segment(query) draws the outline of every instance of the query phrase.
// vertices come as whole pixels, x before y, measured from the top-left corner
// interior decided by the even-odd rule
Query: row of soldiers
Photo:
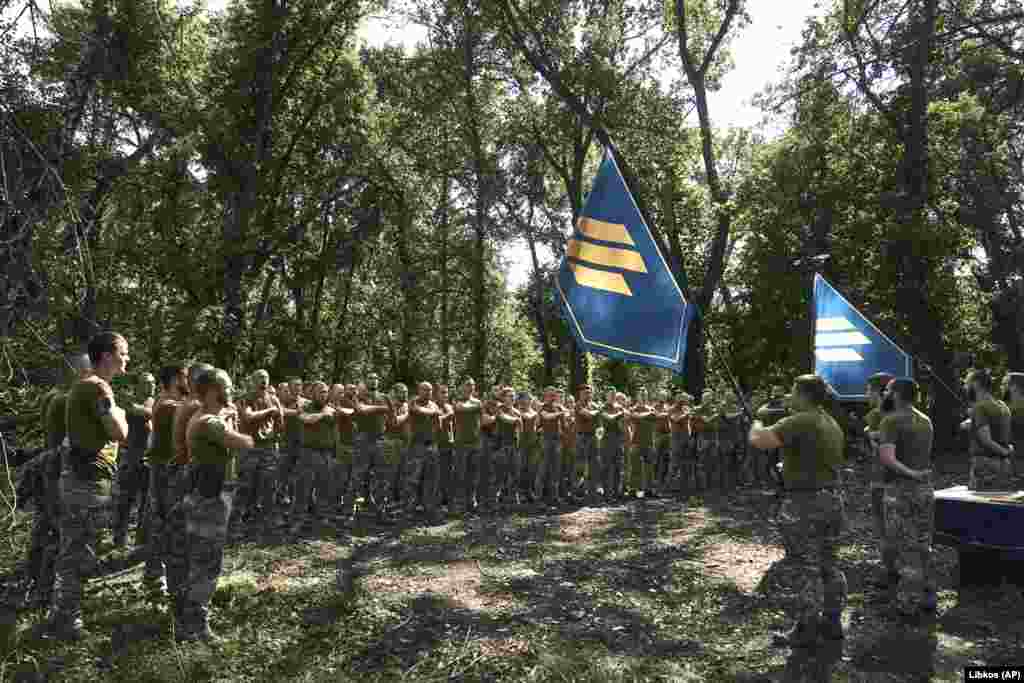
[[[273,516],[278,481],[291,479],[286,470],[296,472],[292,515],[298,523],[312,511],[342,501],[346,508],[360,499],[377,509],[391,499],[390,482],[380,470],[388,430],[407,434],[403,499],[408,507],[418,500],[432,517],[441,491],[441,446],[451,445],[450,505],[491,507],[503,496],[529,495],[555,505],[575,481],[588,496],[618,496],[620,491],[657,492],[672,475],[694,465],[691,445],[705,418],[689,408],[688,396],[656,407],[642,390],[631,405],[617,392],[598,407],[586,385],[572,407],[549,386],[538,405],[506,386],[482,402],[468,379],[454,401],[424,382],[408,402],[380,394],[378,378],[332,393],[327,385],[314,382],[307,400],[300,382],[271,390],[268,375],[258,372],[253,393],[236,402],[230,376],[208,365],[168,365],[160,371],[160,394],[152,401],[118,407],[110,382],[128,365],[128,343],[122,336],[106,332],[89,342],[89,364],[63,400],[65,435],[46,469],[48,503],[36,525],[57,524],[59,541],[52,604],[43,632],[56,637],[78,638],[83,627],[81,604],[83,582],[96,571],[100,534],[114,519],[115,538],[122,528],[111,497],[117,487],[120,444],[134,444],[128,415],[148,429],[143,453],[149,467],[145,581],[155,597],[170,603],[179,640],[210,640],[209,604],[219,578],[232,508],[231,469],[237,461],[242,515]],[[756,420],[745,440],[760,452],[781,452],[784,490],[779,522],[789,559],[799,566],[797,624],[784,642],[795,647],[841,636],[847,583],[835,560],[846,509],[840,469],[844,461],[844,432],[824,408],[829,391],[820,376],[798,376],[785,406],[790,412],[770,425]],[[918,386],[911,378],[876,379],[871,390],[879,412],[869,417],[869,435],[877,445],[883,556],[894,583],[896,601],[912,612],[934,610],[936,599],[929,564],[931,536],[931,421],[915,407]],[[992,458],[1004,473],[1014,449],[1004,428],[1007,406],[991,398],[991,378],[973,372],[968,381],[975,394],[966,428],[972,437],[972,483],[983,481]],[[566,435],[572,433],[577,468],[586,478],[563,477]],[[667,417],[670,459],[658,459],[658,421]],[[1011,398],[1019,401],[1024,383],[1010,376]]]

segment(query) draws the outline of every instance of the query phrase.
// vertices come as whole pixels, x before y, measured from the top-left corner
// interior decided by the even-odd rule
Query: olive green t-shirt
[[[46,404],[46,413],[45,417],[46,433],[46,443],[49,448],[56,448],[60,446],[66,435],[66,401],[67,395],[61,392],[54,395]]]
[[[152,446],[147,453],[146,458],[150,464],[170,464],[174,458],[174,422],[175,412],[182,402],[161,398],[154,404],[153,415]]]
[[[304,448],[333,449],[336,445],[335,436],[336,424],[334,418],[325,418],[310,424],[302,423],[302,444]],[[303,413],[307,415],[321,413],[325,408],[324,404],[317,401],[309,401],[303,407]]]
[[[336,411],[335,419],[337,427],[338,439],[338,443],[345,446],[350,446],[354,445],[355,426],[355,414],[346,414],[340,411]],[[351,405],[347,405],[342,406],[346,409],[351,409]]]
[[[879,408],[875,407],[868,411],[865,416],[865,423],[871,432],[878,432],[882,421],[882,414]]]
[[[781,420],[770,428],[779,438],[785,448],[783,455],[783,477],[787,488],[817,488],[838,482],[838,470],[843,461],[844,445],[845,440],[843,432],[835,420],[822,408],[797,413]]]
[[[1015,443],[1024,446],[1024,399],[1019,399],[1008,404],[1011,411],[1011,431]],[[1016,457],[1024,457],[1024,452],[1018,453],[1014,452]]]
[[[277,442],[279,429],[283,425],[279,414],[275,412],[258,420],[246,420],[243,425],[245,433],[252,436],[256,443],[265,443]],[[251,412],[259,412],[277,406],[270,394],[260,394],[252,393],[244,398],[243,403]]]
[[[188,428],[187,434],[188,446],[192,463],[199,465],[227,465],[231,458],[230,451],[225,445],[225,437],[227,430],[227,425],[221,416],[210,414],[195,415]]]
[[[539,418],[538,414],[534,412],[522,413],[522,418],[521,445],[525,447],[535,445],[539,440],[539,435],[537,430]]]
[[[989,452],[978,438],[978,432],[987,425],[990,429],[991,438],[1002,446],[1010,443],[1011,433],[1011,418],[1010,409],[1001,401],[992,399],[977,402],[974,406],[971,433],[970,456],[1002,457],[1000,454]]]
[[[372,414],[362,413],[357,410],[355,417],[357,427],[360,432],[374,438],[379,438],[385,433],[387,425],[387,414],[382,412]],[[366,405],[383,405],[372,399],[360,400],[360,402]]]
[[[451,416],[452,406],[448,403],[438,404],[443,416],[446,412],[448,415],[442,419],[440,430],[438,432],[438,440],[441,445],[450,447],[454,442],[454,434],[453,430],[454,426],[453,419]]]
[[[481,407],[478,403],[475,407],[467,410],[464,405],[455,411],[455,439],[457,444],[461,446],[479,446],[481,438]]]
[[[66,408],[67,436],[71,445],[83,453],[87,461],[81,464],[93,469],[100,479],[112,479],[116,472],[118,448],[118,443],[110,438],[100,416],[109,413],[111,408],[116,405],[111,387],[106,381],[94,376],[75,383],[68,394]]]
[[[303,426],[298,413],[284,416],[284,433],[286,444],[293,446],[302,443]],[[296,410],[300,413],[305,412],[309,402],[306,399],[300,398],[296,402],[283,406],[287,409]]]
[[[934,433],[932,422],[926,415],[915,409],[905,412],[897,412],[886,415],[882,420],[879,428],[880,434],[879,445],[891,444],[895,446],[895,458],[909,468],[920,470],[931,468],[931,455]],[[883,465],[885,481],[893,481],[905,478],[901,474]]]
[[[409,417],[413,438],[418,441],[432,441],[434,438],[434,429],[436,417],[424,415],[414,411],[410,407]]]
[[[601,412],[600,418],[603,425],[605,434],[622,434],[621,416],[613,419],[608,417],[607,413]]]
[[[497,428],[497,434],[501,442],[507,445],[515,443],[519,426],[519,422],[511,422],[501,419],[501,412],[499,412],[499,416],[496,422]]]
[[[174,462],[178,464],[188,464],[190,460],[187,437],[187,430],[191,419],[201,407],[200,402],[194,399],[190,399],[177,406],[172,422],[172,427],[174,458]]]
[[[652,413],[646,417],[634,419],[635,428],[634,439],[634,444],[639,447],[654,447],[654,433],[657,421],[656,414]]]

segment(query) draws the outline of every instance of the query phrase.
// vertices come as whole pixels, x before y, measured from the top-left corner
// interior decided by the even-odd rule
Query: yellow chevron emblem
[[[577,283],[581,286],[602,290],[626,296],[633,296],[632,291],[621,273],[604,271],[588,267],[582,263],[587,263],[620,270],[646,274],[648,271],[641,254],[633,249],[614,248],[572,238],[567,245],[567,255],[574,260],[570,265]],[[625,225],[606,222],[584,216],[579,219],[577,225],[580,236],[635,247],[635,243],[631,237]]]

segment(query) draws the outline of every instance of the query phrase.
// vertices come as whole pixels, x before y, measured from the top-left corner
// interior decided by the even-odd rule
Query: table
[[[1024,492],[972,492],[965,486],[956,486],[935,492],[935,543],[956,548],[959,554],[960,574],[960,586],[1000,584],[1003,580],[1024,586]]]

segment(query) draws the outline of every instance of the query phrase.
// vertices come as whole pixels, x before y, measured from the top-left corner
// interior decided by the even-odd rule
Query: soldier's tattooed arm
[[[751,446],[758,449],[768,451],[782,448],[783,444],[777,433],[771,429],[767,429],[759,419],[752,424],[749,436],[749,442]]]

